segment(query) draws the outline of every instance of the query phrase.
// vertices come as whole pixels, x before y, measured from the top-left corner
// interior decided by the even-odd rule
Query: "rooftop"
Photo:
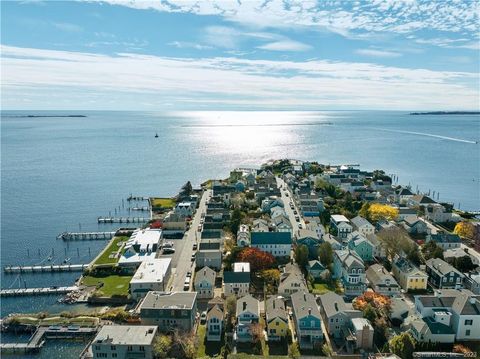
[[[165,292],[149,291],[140,306],[141,309],[192,309],[196,301],[197,293],[195,292]]]
[[[336,214],[335,215],[331,215],[331,219],[335,222],[338,223],[342,222],[346,222],[349,223],[349,221],[344,215],[340,215]]]
[[[171,258],[150,258],[142,262],[132,278],[131,283],[140,283],[163,282],[165,275],[168,271],[171,263]]]
[[[252,232],[251,235],[251,245],[274,244],[292,244],[291,232]]]
[[[145,326],[115,325],[104,325],[93,340],[93,343],[99,344],[118,345],[151,345],[155,337],[157,330],[157,326]]]

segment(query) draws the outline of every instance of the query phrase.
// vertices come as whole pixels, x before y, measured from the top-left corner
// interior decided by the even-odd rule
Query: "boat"
[[[65,259],[64,259],[63,263],[66,264],[69,262],[70,262],[71,258],[69,257]]]
[[[52,260],[52,256],[50,256],[46,259],[50,262]]]
[[[155,135],[155,138],[158,138],[159,137],[157,132]]]

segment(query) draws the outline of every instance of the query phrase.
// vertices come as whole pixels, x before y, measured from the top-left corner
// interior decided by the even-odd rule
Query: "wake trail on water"
[[[428,133],[416,132],[412,131],[396,130],[387,129],[379,128],[374,128],[372,129],[389,132],[400,133],[410,134],[429,137],[437,138],[452,141],[466,143],[473,144],[477,144],[478,142],[470,140],[463,139],[452,137],[433,134]]]

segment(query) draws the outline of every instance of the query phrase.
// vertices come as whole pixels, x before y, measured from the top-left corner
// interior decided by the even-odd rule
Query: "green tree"
[[[374,323],[375,319],[376,321],[377,315],[375,309],[373,308],[371,304],[367,304],[363,310],[363,314],[364,318],[368,319],[371,323]]]
[[[293,342],[288,348],[288,357],[294,359],[296,359],[300,357],[300,353],[299,349],[298,344],[297,342]]]
[[[324,242],[320,244],[318,251],[319,259],[322,264],[326,267],[330,267],[333,262],[333,249],[330,243],[328,242]]]
[[[397,335],[390,340],[389,345],[391,352],[397,355],[403,359],[411,359],[413,356],[413,351],[414,353],[416,343],[412,336],[408,332],[404,332],[398,335]]]
[[[231,232],[235,234],[236,235],[237,233],[243,217],[243,213],[242,212],[239,208],[235,208],[232,212],[232,214],[229,227],[230,227]]]
[[[236,312],[236,307],[237,301],[235,296],[233,294],[226,299],[226,309],[227,315],[232,316],[234,316]]]
[[[300,267],[305,268],[305,267],[308,263],[308,252],[309,254],[308,247],[305,245],[299,245],[301,246],[297,246],[295,250],[295,260],[298,264]]]
[[[153,351],[156,358],[160,358],[163,359],[168,357],[168,353],[170,349],[172,344],[172,340],[170,336],[164,335],[159,335],[155,340],[153,347]]]
[[[467,256],[460,257],[455,259],[453,263],[454,267],[461,272],[465,273],[470,271],[477,267],[472,261],[471,257],[467,255]]]
[[[421,249],[425,261],[434,258],[438,258],[443,259],[443,249],[433,241],[429,241],[423,245]]]
[[[362,206],[360,210],[359,211],[359,215],[364,218],[370,221],[370,215],[369,211],[371,204],[370,202],[365,202]]]
[[[402,253],[402,251],[406,252],[409,248],[411,240],[409,238],[407,233],[402,229],[398,227],[390,227],[392,228],[383,229],[379,232],[377,236],[386,253],[388,259],[392,260],[396,254]]]

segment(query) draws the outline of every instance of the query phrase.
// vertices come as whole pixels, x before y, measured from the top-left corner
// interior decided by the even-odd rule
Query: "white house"
[[[337,230],[337,237],[341,238],[342,239],[346,239],[348,235],[352,232],[353,228],[349,221],[345,216],[341,215],[331,215],[330,220],[330,222],[331,226]]]
[[[165,291],[167,283],[169,279],[171,270],[171,258],[149,258],[149,259],[141,263],[130,282],[130,293],[133,299],[137,300],[144,297],[149,291]]]
[[[239,342],[249,342],[253,339],[252,326],[259,322],[260,312],[260,305],[258,300],[254,298],[250,295],[247,295],[237,300],[236,314],[237,320],[236,333],[235,331],[234,338]]]
[[[194,284],[195,290],[198,294],[198,298],[213,298],[214,294],[216,272],[212,269],[208,267],[204,267],[197,272],[196,271]]]
[[[375,230],[375,227],[366,219],[360,216],[357,216],[351,220],[351,224],[352,224],[354,229],[359,232],[365,236],[367,236],[373,234]]]
[[[233,272],[225,271],[223,274],[223,293],[226,298],[234,294],[237,298],[248,294],[250,287],[250,272]]]
[[[292,242],[291,233],[287,232],[251,232],[251,246],[259,249],[263,251],[271,254],[276,257],[289,257],[291,250],[292,246]]]
[[[241,224],[237,233],[237,246],[242,247],[246,247],[250,246],[250,232],[247,225],[243,224]]]
[[[176,205],[175,209],[175,213],[176,213],[183,217],[192,217],[194,212],[195,212],[195,203],[193,202],[181,202]]]

